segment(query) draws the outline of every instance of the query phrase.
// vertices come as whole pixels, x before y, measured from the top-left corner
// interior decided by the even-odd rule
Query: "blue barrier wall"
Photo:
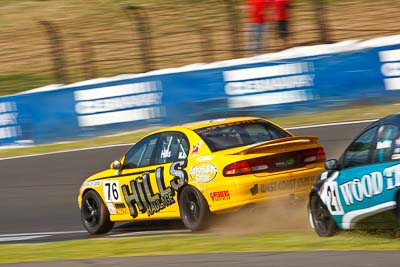
[[[400,36],[395,36],[362,42],[351,42],[298,48],[246,59],[234,60],[128,76],[119,76],[108,79],[98,79],[60,87],[54,90],[30,92],[0,98],[0,145],[14,144],[28,140],[38,143],[45,143],[80,138],[102,134],[142,128],[152,124],[167,125],[211,118],[239,115],[253,115],[267,117],[307,110],[320,110],[327,107],[370,99],[376,100],[400,96]]]

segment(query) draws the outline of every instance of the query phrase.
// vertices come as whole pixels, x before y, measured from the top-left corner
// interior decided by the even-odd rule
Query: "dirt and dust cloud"
[[[307,205],[307,201],[299,201],[295,203],[291,203],[286,201],[271,201],[261,208],[245,208],[238,212],[214,216],[210,227],[208,231],[211,233],[227,235],[242,235],[262,233],[277,231],[306,230],[311,229],[309,223]]]

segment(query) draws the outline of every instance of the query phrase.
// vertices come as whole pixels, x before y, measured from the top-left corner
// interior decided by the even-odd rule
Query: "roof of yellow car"
[[[189,123],[182,125],[183,126],[192,130],[201,128],[206,127],[223,124],[234,122],[250,120],[262,119],[263,118],[253,117],[227,117],[229,118],[224,118],[207,120]]]
[[[159,130],[156,132],[161,132],[179,129],[180,128],[184,128],[192,130],[200,129],[200,128],[213,126],[223,124],[241,121],[252,120],[256,120],[260,119],[265,120],[265,119],[258,117],[230,117],[228,118],[214,119],[187,123],[182,125],[178,125],[165,128]]]

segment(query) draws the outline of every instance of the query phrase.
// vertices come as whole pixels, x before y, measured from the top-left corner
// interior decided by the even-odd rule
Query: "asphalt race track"
[[[118,158],[130,147],[126,145],[84,150],[5,159],[0,159],[1,179],[0,195],[1,194],[0,210],[2,214],[0,218],[0,242],[30,242],[30,236],[36,236],[35,242],[48,242],[48,237],[54,234],[58,236],[55,240],[64,240],[89,237],[81,225],[80,214],[76,200],[79,188],[84,178],[97,171],[107,168],[112,161]],[[192,255],[112,258],[102,259],[75,260],[52,262],[39,262],[7,264],[9,266],[34,267],[39,266],[90,266],[153,266],[162,264],[164,266],[190,266],[194,267],[203,266],[261,266],[341,266],[397,266],[400,259],[400,254],[396,251],[315,251],[313,252],[276,252]],[[327,151],[327,158],[337,158],[359,131],[371,122],[296,128],[288,129],[296,135],[317,135]],[[157,224],[152,226],[155,234],[169,233],[175,231],[186,232],[183,227],[179,223],[161,227]],[[131,235],[140,235],[140,227],[130,231],[120,231],[125,225],[118,225],[117,229],[112,231],[122,236]],[[149,231],[141,231],[145,235]]]
[[[11,267],[50,267],[54,266],[61,267],[82,267],[93,266],[100,267],[104,266],[137,267],[148,267],[157,266],[174,267],[178,266],[193,267],[243,267],[241,266],[256,267],[336,267],[340,266],[349,267],[397,267],[400,260],[400,254],[395,251],[354,251],[350,252],[340,251],[316,251],[312,252],[267,252],[207,254],[185,255],[155,256],[143,256],[132,257],[96,259],[74,260],[50,262],[33,262],[27,263],[5,264]]]
[[[0,160],[1,178],[0,196],[3,201],[0,201],[0,210],[2,214],[0,218],[0,237],[7,234],[26,233],[49,232],[61,231],[68,235],[79,231],[84,232],[80,220],[80,212],[76,201],[80,186],[84,179],[95,172],[107,168],[112,161],[119,158],[130,146],[116,146],[103,148],[42,155]],[[325,147],[328,158],[338,157],[343,150],[359,131],[370,123],[351,124],[315,127],[314,128],[290,129],[295,135],[315,135],[320,137],[320,141]]]

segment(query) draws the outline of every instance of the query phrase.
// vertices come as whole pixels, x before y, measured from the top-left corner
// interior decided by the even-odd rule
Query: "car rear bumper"
[[[268,200],[279,199],[295,199],[307,197],[318,175],[322,172],[322,168],[318,167],[316,168],[308,169],[261,177],[256,177],[252,175],[242,176],[234,178],[223,178],[228,181],[222,186],[220,185],[202,190],[212,213],[222,213],[240,209],[245,206],[255,204],[258,206],[265,206]]]

